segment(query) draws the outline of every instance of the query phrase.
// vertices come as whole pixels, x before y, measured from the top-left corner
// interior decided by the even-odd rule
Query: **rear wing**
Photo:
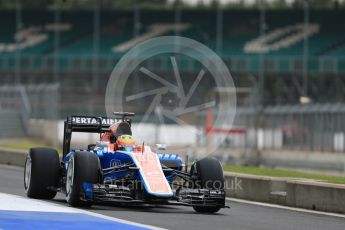
[[[78,116],[70,116],[72,117],[68,117],[65,123],[71,130],[73,132],[79,132],[98,133],[102,133],[108,131],[111,124],[119,122],[123,121],[121,120],[123,119],[114,118],[98,117]]]
[[[64,122],[64,126],[63,149],[63,159],[70,151],[70,146],[72,134],[74,132],[97,133],[103,133],[108,131],[111,124],[119,122],[126,122],[131,126],[131,120],[128,116],[134,116],[134,113],[121,112],[117,112],[113,114],[116,116],[121,116],[120,118],[116,117],[112,118],[104,117],[82,116],[74,116],[68,117]]]

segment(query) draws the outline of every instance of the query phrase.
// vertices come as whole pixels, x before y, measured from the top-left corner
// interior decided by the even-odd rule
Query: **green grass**
[[[326,182],[330,183],[341,184],[345,184],[345,177],[339,176],[327,175],[315,173],[298,171],[282,169],[278,169],[261,167],[243,166],[227,165],[225,166],[224,167],[224,171],[239,173],[254,175],[262,176],[277,177],[293,178],[304,179],[309,179]]]
[[[1,141],[0,144],[0,148],[6,148],[15,150],[19,150],[28,151],[30,148],[35,147],[47,147],[52,148],[52,146],[48,145],[43,142],[37,141],[38,140],[24,139],[23,140],[9,141]],[[62,153],[62,149],[60,148],[54,148],[57,149],[59,153]]]

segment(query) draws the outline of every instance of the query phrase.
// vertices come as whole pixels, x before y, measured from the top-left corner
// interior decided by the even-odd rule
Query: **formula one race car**
[[[188,173],[188,161],[183,164],[180,157],[176,154],[154,153],[149,146],[142,144],[136,144],[131,132],[131,119],[132,113],[115,113],[115,118],[111,118],[76,116],[69,117],[64,123],[63,152],[61,161],[56,150],[47,148],[31,148],[26,159],[24,175],[24,185],[27,196],[31,198],[46,199],[53,199],[58,191],[65,194],[68,204],[79,207],[91,205],[100,202],[109,202],[121,204],[166,204],[191,206],[198,212],[214,213],[225,207],[225,197],[223,171],[219,161],[211,157],[204,158],[193,163]],[[73,132],[79,132],[100,133],[100,141],[90,145],[84,150],[70,150],[71,137]]]

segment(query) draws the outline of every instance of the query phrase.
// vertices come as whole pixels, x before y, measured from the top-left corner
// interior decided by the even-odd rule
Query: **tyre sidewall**
[[[59,156],[56,150],[47,148],[32,148],[26,158],[25,167],[28,160],[31,160],[31,169],[30,182],[27,187],[24,181],[24,187],[26,191],[27,196],[31,198],[46,199],[52,199],[57,194],[56,190],[59,184],[60,165]],[[24,169],[24,179],[26,174],[26,167]]]
[[[195,163],[195,167],[199,182],[199,186],[200,188],[211,189],[224,189],[224,180],[223,169],[220,163],[216,158],[212,157],[208,157],[200,160]]]
[[[99,173],[100,166],[98,157],[96,154],[88,152],[76,152],[70,159],[67,170],[66,175],[66,201],[72,206],[89,206],[92,204],[92,200],[87,200],[83,198],[84,194],[83,187],[83,183],[85,182],[93,184],[98,183]],[[67,176],[68,170],[72,163],[74,168],[73,173],[73,183],[71,186],[69,195],[67,194],[68,188],[67,180]]]
[[[206,157],[194,163],[192,167],[191,172],[192,177],[196,177],[196,180],[194,182],[193,188],[206,189],[224,189],[224,180],[223,169],[220,163],[216,158],[212,157]],[[221,207],[219,206],[193,206],[195,211],[201,213],[214,213],[219,211]]]

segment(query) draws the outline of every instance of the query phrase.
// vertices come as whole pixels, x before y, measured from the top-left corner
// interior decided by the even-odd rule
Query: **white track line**
[[[9,210],[13,211],[14,210],[21,211],[54,212],[76,213],[80,213],[108,220],[117,222],[136,226],[156,230],[165,230],[164,228],[160,228],[155,226],[147,225],[134,222],[113,217],[108,216],[81,209],[70,207],[66,207],[66,206],[42,200],[31,199],[15,195],[3,193],[0,193],[0,201],[3,202],[1,206],[0,210]],[[5,204],[5,199],[10,199],[9,202],[7,200]],[[14,206],[20,207],[15,209]],[[11,204],[8,203],[11,202]],[[30,207],[27,206],[30,205]]]
[[[4,193],[0,193],[0,210],[5,211],[20,211],[41,212],[46,212],[73,213],[78,213],[78,211],[70,209],[54,203],[41,202],[40,200],[32,199],[27,199],[23,197],[18,196]]]
[[[332,213],[317,211],[291,207],[274,204],[264,203],[245,200],[233,198],[228,198],[227,196],[226,200],[234,202],[247,204],[260,206],[272,208],[276,208],[286,210],[292,211],[305,213],[316,214],[321,215],[334,217],[345,218],[345,215],[336,213]]]

